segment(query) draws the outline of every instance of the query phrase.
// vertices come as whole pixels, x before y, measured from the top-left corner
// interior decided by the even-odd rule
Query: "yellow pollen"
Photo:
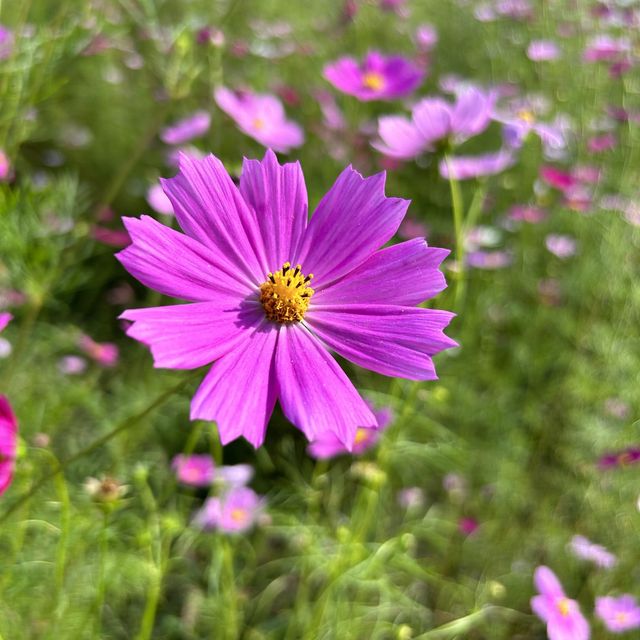
[[[521,109],[523,110],[518,111],[517,115],[519,119],[529,124],[533,124],[535,121],[535,116],[531,111],[526,109]]]
[[[363,74],[362,82],[365,87],[372,90],[377,91],[381,90],[385,84],[385,78],[379,73],[374,71],[370,71]]]
[[[233,521],[237,523],[240,523],[246,520],[247,513],[244,509],[236,508],[231,511],[230,516]]]
[[[302,320],[314,291],[309,285],[310,281],[313,277],[313,273],[306,276],[301,272],[301,266],[297,265],[294,270],[287,261],[280,270],[268,274],[268,279],[260,286],[260,301],[264,309],[266,317],[270,320],[284,324],[290,324]]]
[[[259,118],[255,118],[252,123],[254,128],[258,130],[260,130],[264,129],[265,125],[265,123],[263,119]]]
[[[355,445],[360,444],[364,442],[368,439],[368,430],[363,428],[358,428],[355,436],[354,443]]]
[[[556,605],[561,615],[565,617],[569,614],[570,607],[570,603],[569,599],[565,598],[561,598],[557,601]]]
[[[628,617],[627,613],[623,612],[619,612],[615,614],[615,618],[616,622],[621,623],[621,624],[626,622]]]
[[[629,452],[625,452],[619,455],[617,460],[620,465],[624,465],[628,464],[632,462],[632,457],[630,453]]]

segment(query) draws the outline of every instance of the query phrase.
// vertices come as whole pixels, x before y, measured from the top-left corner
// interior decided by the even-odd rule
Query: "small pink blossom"
[[[525,222],[533,224],[537,224],[544,221],[548,215],[547,211],[540,207],[532,205],[515,205],[509,210],[508,217],[511,220]]]
[[[0,332],[4,330],[9,323],[13,318],[12,314],[8,312],[0,312]]]
[[[548,250],[560,259],[566,259],[576,254],[577,250],[577,244],[575,239],[571,236],[559,234],[548,234],[545,239],[545,244]]]
[[[4,151],[0,150],[0,182],[6,182],[11,180],[12,176],[12,170],[10,161],[8,157]]]
[[[96,225],[90,229],[90,233],[91,237],[98,242],[105,245],[120,248],[128,246],[131,242],[131,238],[125,229],[114,229],[102,226]]]
[[[589,152],[594,153],[599,153],[614,149],[617,144],[617,139],[614,133],[607,133],[605,134],[593,137],[588,140],[587,145]]]
[[[574,600],[567,597],[556,575],[547,566],[539,566],[536,570],[534,576],[534,582],[539,593],[531,599],[531,608],[538,617],[547,624],[547,633],[550,640],[590,640],[590,630],[589,625],[580,610],[578,603]]]
[[[475,518],[469,517],[462,517],[458,522],[458,529],[462,534],[466,536],[471,535],[479,528],[479,523]]]
[[[0,24],[0,60],[4,60],[12,55],[14,44],[14,37],[12,31],[6,27]]]
[[[604,623],[607,629],[613,633],[622,633],[634,629],[640,628],[640,608],[635,598],[629,594],[624,594],[619,597],[597,597],[595,610],[596,614]]]
[[[469,267],[486,270],[492,270],[501,269],[509,266],[512,262],[512,256],[508,252],[499,250],[491,251],[476,250],[469,252],[466,256],[466,263]]]
[[[530,43],[527,50],[527,57],[533,61],[549,61],[558,59],[560,57],[561,53],[560,47],[554,41],[546,40],[535,40]]]
[[[569,547],[574,555],[579,558],[590,561],[602,568],[609,569],[613,567],[617,563],[617,559],[615,555],[602,546],[592,542],[582,535],[575,535],[571,540]]]
[[[210,485],[213,481],[215,474],[215,467],[211,456],[207,454],[197,454],[187,455],[179,454],[174,457],[172,463],[172,467],[176,474],[177,480],[183,484],[198,487],[205,487]]]
[[[99,364],[105,367],[113,367],[117,364],[119,355],[118,347],[112,343],[97,343],[90,337],[86,335],[82,335],[78,341],[78,345],[82,351]]]
[[[0,395],[0,496],[7,490],[11,483],[14,475],[17,446],[17,438],[18,424],[14,413],[8,400],[4,395]]]
[[[264,509],[265,503],[263,498],[259,496],[251,489],[247,487],[233,488],[226,494],[220,497],[208,498],[202,508],[194,517],[194,524],[206,530],[218,529],[226,533],[238,534],[251,529],[255,524]]]
[[[87,366],[87,361],[82,357],[74,355],[68,355],[61,358],[58,362],[58,370],[65,375],[78,375],[84,372]]]
[[[163,129],[160,135],[161,140],[167,144],[176,145],[181,145],[195,138],[200,137],[206,133],[210,127],[211,119],[210,114],[205,111],[198,111],[188,117],[178,121],[172,125]]]

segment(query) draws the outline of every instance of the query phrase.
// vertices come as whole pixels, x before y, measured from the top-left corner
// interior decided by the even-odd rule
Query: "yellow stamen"
[[[240,523],[245,521],[247,517],[247,513],[245,509],[236,508],[231,511],[230,516],[233,521],[237,523]]]
[[[314,291],[308,284],[313,277],[313,273],[306,276],[301,272],[301,266],[297,265],[295,269],[291,269],[290,263],[286,262],[280,270],[268,274],[268,279],[260,286],[260,301],[264,309],[266,317],[270,320],[284,324],[290,324],[302,320]]]
[[[557,601],[556,605],[561,615],[565,617],[569,615],[570,607],[570,602],[568,598],[561,598]]]
[[[364,428],[358,428],[356,432],[355,438],[354,441],[354,445],[360,444],[364,442],[368,439],[369,433],[368,435],[368,430]]]
[[[620,465],[626,465],[631,463],[632,461],[632,457],[630,453],[628,452],[624,452],[619,455],[617,460]]]
[[[263,119],[259,118],[255,118],[252,123],[254,128],[258,130],[260,130],[264,129],[265,125],[265,123]]]
[[[517,114],[518,118],[523,121],[529,124],[533,124],[535,121],[535,117],[533,113],[529,110],[525,109],[521,109]]]
[[[626,622],[628,617],[627,613],[623,612],[619,612],[615,614],[615,619],[618,623],[622,624]]]
[[[363,74],[362,82],[365,87],[372,90],[377,91],[381,90],[385,84],[385,79],[383,75],[379,73],[374,71],[370,71]]]

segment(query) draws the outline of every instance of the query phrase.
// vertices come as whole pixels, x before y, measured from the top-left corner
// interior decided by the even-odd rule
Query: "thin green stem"
[[[106,589],[106,560],[108,549],[108,536],[109,512],[106,508],[103,515],[103,521],[99,541],[99,559],[96,595],[94,607],[95,613],[95,626],[94,637],[99,638],[101,635],[102,615],[102,611],[104,604]]]
[[[453,215],[455,239],[455,254],[457,266],[456,277],[455,303],[457,308],[459,301],[463,298],[465,282],[464,227],[464,207],[462,195],[459,183],[453,175],[453,171],[449,156],[445,156],[445,160],[448,169]]]
[[[53,470],[45,474],[24,494],[13,503],[0,517],[0,525],[14,512],[30,499],[33,495],[59,473],[70,465],[104,445],[116,436],[139,423],[155,409],[163,404],[175,393],[179,391],[199,373],[196,371],[176,385],[164,392],[142,411],[125,419],[109,432],[58,464]]]

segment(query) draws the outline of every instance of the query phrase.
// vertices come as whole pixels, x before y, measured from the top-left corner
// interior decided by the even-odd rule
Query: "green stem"
[[[456,249],[455,254],[457,266],[456,277],[455,304],[457,308],[458,302],[462,299],[464,292],[465,277],[464,252],[464,206],[459,182],[454,178],[449,156],[445,156],[445,160],[448,169],[453,215]]]
[[[15,511],[25,503],[41,488],[68,466],[104,445],[116,436],[140,422],[154,410],[163,404],[175,393],[181,390],[199,372],[195,371],[192,374],[173,387],[164,392],[142,411],[127,418],[106,434],[79,451],[58,463],[52,471],[43,475],[30,489],[13,503],[0,517],[0,525]]]
[[[99,540],[99,561],[97,583],[96,596],[94,608],[95,610],[95,620],[96,630],[93,637],[100,638],[101,634],[102,614],[106,590],[106,560],[108,548],[108,535],[109,513],[105,508],[103,516],[103,523]]]

